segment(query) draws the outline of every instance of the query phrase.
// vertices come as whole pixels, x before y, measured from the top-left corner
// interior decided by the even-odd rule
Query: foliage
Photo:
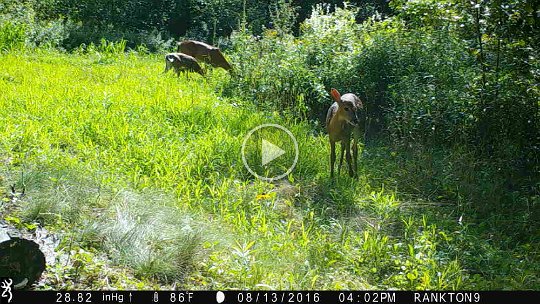
[[[222,70],[211,71],[205,81],[198,75],[179,78],[161,74],[163,63],[161,56],[117,53],[123,48],[106,43],[92,51],[69,55],[39,50],[30,54],[9,53],[0,58],[4,70],[0,82],[0,107],[6,115],[1,121],[0,151],[2,190],[13,184],[17,189],[26,188],[26,195],[17,202],[2,203],[2,218],[20,219],[20,225],[36,222],[58,234],[62,241],[58,251],[71,257],[72,263],[57,262],[49,267],[41,289],[56,288],[133,288],[142,289],[178,286],[188,289],[240,288],[245,289],[490,289],[538,289],[538,244],[533,217],[539,197],[527,197],[515,192],[506,194],[503,203],[514,208],[512,213],[483,217],[468,206],[470,198],[489,204],[500,192],[488,198],[487,193],[499,188],[500,179],[479,191],[473,179],[487,180],[495,175],[483,169],[466,179],[475,155],[460,150],[424,151],[417,148],[415,157],[381,146],[365,150],[358,181],[342,176],[332,183],[328,179],[328,148],[326,135],[316,135],[308,123],[288,119],[276,112],[259,110],[237,98],[227,98],[216,93],[229,76]],[[271,184],[255,180],[241,167],[240,146],[245,133],[268,119],[288,127],[297,137],[302,155],[295,170],[286,182]],[[453,167],[440,168],[433,155],[456,158],[449,162]],[[96,52],[113,52],[114,60],[98,62]],[[425,196],[409,195],[426,181],[431,182],[422,189]],[[499,234],[501,224],[511,228],[507,234]]]
[[[324,114],[329,105],[327,90],[332,86],[346,92],[355,92],[364,99],[373,122],[372,130],[387,130],[390,136],[403,141],[450,142],[463,138],[470,130],[474,116],[471,94],[467,89],[468,81],[474,74],[471,64],[473,60],[466,51],[465,44],[449,31],[409,30],[399,19],[380,22],[373,20],[360,25],[355,22],[356,10],[340,9],[330,12],[323,6],[319,6],[302,26],[302,34],[297,38],[277,34],[269,29],[258,41],[243,33],[239,33],[232,37],[234,44],[233,61],[238,62],[238,77],[231,84],[231,91],[238,92],[259,104],[272,105],[277,109],[289,109],[293,111],[309,112],[308,117],[324,122]]]
[[[0,47],[3,52],[7,51],[24,49],[25,45],[25,25],[17,25],[9,21],[3,21],[0,25]]]
[[[329,6],[319,5],[302,25],[299,37],[278,34],[273,30],[267,30],[261,37],[256,39],[241,31],[233,35],[233,61],[238,62],[238,77],[228,85],[231,92],[237,92],[259,105],[271,106],[275,109],[291,111],[322,123],[329,101],[327,93],[331,87],[358,94],[366,102],[368,115],[371,119],[368,128],[369,138],[380,136],[388,137],[398,144],[414,143],[453,145],[457,143],[477,146],[480,156],[507,160],[512,163],[514,174],[532,174],[538,168],[537,145],[539,131],[537,73],[538,60],[534,24],[530,23],[531,11],[523,1],[495,8],[480,6],[473,8],[451,1],[419,1],[407,2],[393,1],[392,5],[398,15],[381,21],[375,17],[360,24],[356,22],[357,9],[348,7],[331,10]],[[509,14],[495,18],[487,11],[507,10]],[[512,38],[508,31],[516,31],[519,39]],[[516,28],[517,22],[523,22],[525,28]],[[515,158],[516,151],[525,151],[520,157]],[[526,15],[519,15],[517,11],[525,11]],[[475,21],[480,27],[470,27]]]
[[[106,288],[109,276],[117,288],[143,288],[161,285],[199,289],[529,289],[539,289],[538,206],[538,129],[539,72],[537,7],[529,1],[390,1],[368,1],[367,5],[344,4],[311,6],[314,2],[214,0],[204,1],[133,1],[12,0],[0,2],[0,92],[0,164],[0,219],[21,229],[34,230],[39,224],[61,236],[60,254],[68,255],[73,263],[55,263],[40,288]],[[327,93],[331,87],[360,95],[368,113],[368,139],[363,150],[358,181],[344,176],[328,181],[328,143],[322,127],[330,99]],[[243,136],[253,127],[269,121],[287,126],[297,137],[302,157],[287,180],[271,184],[256,180],[243,169],[240,152]],[[194,37],[222,45],[235,70],[231,73],[210,68],[206,77],[163,75],[163,55],[179,36]],[[28,190],[25,195],[12,193],[11,186]],[[54,51],[55,47],[73,50],[70,54]]]
[[[236,51],[231,55],[231,59],[235,64],[235,78],[228,83],[225,90],[257,105],[264,109],[286,111],[298,111],[299,116],[308,111],[314,100],[321,100],[325,93],[323,88],[314,73],[305,67],[303,63],[304,55],[298,50],[294,50],[296,42],[289,34],[278,38],[276,31],[267,31],[262,39],[258,40],[246,32],[234,33],[232,48]]]
[[[312,8],[318,1],[293,1],[275,0],[271,1],[249,0],[141,0],[118,1],[98,0],[85,1],[63,0],[5,0],[0,6],[0,14],[11,15],[31,14],[32,23],[37,35],[36,39],[47,39],[46,33],[53,34],[54,46],[60,46],[70,50],[76,48],[81,44],[98,43],[101,38],[113,41],[125,39],[130,47],[134,48],[140,44],[146,44],[151,51],[162,51],[169,48],[168,43],[156,44],[156,37],[167,43],[171,38],[187,37],[199,39],[214,44],[219,44],[241,26],[258,35],[266,28],[287,25],[287,31],[298,33],[300,22],[309,17]],[[387,1],[375,0],[351,1],[360,8],[356,19],[363,20],[375,13],[392,14]],[[341,1],[327,1],[336,5],[343,5]],[[295,7],[295,13],[293,14],[285,7]],[[30,38],[32,44],[40,44],[39,41],[35,42]],[[285,23],[278,21],[283,19]]]
[[[36,11],[36,7],[41,7],[40,2],[28,1],[19,1],[7,0],[0,4],[0,46],[4,49],[22,49],[26,47],[33,47],[37,46],[54,48],[62,46],[69,33],[70,29],[74,26],[69,20],[55,19],[42,19]]]

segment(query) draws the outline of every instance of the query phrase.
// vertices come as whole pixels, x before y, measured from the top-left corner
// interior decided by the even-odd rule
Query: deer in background
[[[204,76],[204,72],[195,58],[191,56],[181,53],[170,53],[165,55],[166,65],[164,73],[173,68],[178,77],[181,71],[189,71],[196,72],[203,76]]]
[[[330,107],[327,113],[326,120],[326,124],[330,142],[331,149],[330,162],[330,174],[332,179],[334,176],[334,166],[336,158],[336,151],[335,147],[337,142],[341,142],[341,152],[338,170],[338,176],[340,173],[344,155],[345,154],[349,170],[350,177],[357,177],[358,142],[364,130],[365,113],[363,113],[363,103],[356,95],[349,93],[342,95],[333,87],[330,92],[334,102]],[[351,136],[352,138],[352,148],[351,145]]]
[[[200,61],[203,61],[215,67],[220,67],[228,71],[232,71],[232,67],[223,55],[219,48],[215,47],[199,41],[190,40],[186,40],[177,43],[178,47],[178,52],[182,52],[195,58]]]

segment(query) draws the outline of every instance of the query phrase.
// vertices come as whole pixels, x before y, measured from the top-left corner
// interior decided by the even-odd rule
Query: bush
[[[234,32],[231,38],[233,43],[231,56],[237,67],[237,77],[228,84],[228,91],[238,94],[260,106],[280,111],[289,111],[300,117],[320,121],[324,120],[325,112],[329,104],[328,94],[329,86],[342,83],[350,56],[345,56],[346,45],[342,50],[335,50],[336,46],[347,40],[354,23],[354,12],[338,8],[334,14],[328,12],[327,7],[319,5],[313,13],[312,18],[305,22],[303,34],[298,39],[290,34],[291,26],[286,24],[296,21],[289,16],[294,15],[295,8],[283,4],[282,9],[291,13],[274,14],[272,18],[279,18],[273,23],[279,25],[277,29],[266,29],[261,36],[254,37],[247,31]],[[331,27],[334,20],[337,25]],[[348,27],[350,31],[341,31]],[[336,19],[328,20],[332,16]],[[339,53],[336,57],[335,51]]]
[[[236,76],[233,81],[229,82],[226,91],[231,94],[238,95],[264,109],[268,110],[291,111],[299,112],[302,117],[311,106],[312,100],[321,100],[324,94],[324,90],[315,74],[304,63],[305,55],[300,52],[293,37],[289,35],[278,37],[275,31],[269,30],[264,33],[264,37],[258,40],[246,32],[238,32],[233,34],[232,38],[233,44],[231,58],[236,71]]]
[[[4,52],[9,51],[25,48],[26,32],[26,26],[23,24],[16,24],[10,21],[5,21],[0,23],[0,50]]]
[[[474,99],[468,86],[470,80],[474,74],[471,58],[466,52],[464,43],[446,33],[404,29],[399,31],[391,30],[376,30],[369,34],[369,39],[373,39],[373,43],[364,49],[357,63],[357,69],[365,73],[360,82],[368,100],[375,101],[367,104],[372,105],[370,117],[384,121],[380,128],[386,128],[389,135],[396,140],[405,142],[438,143],[450,143],[460,139],[464,139],[474,121]]]
[[[343,92],[354,92],[363,99],[371,119],[369,134],[387,134],[399,142],[426,142],[451,143],[467,137],[475,120],[475,99],[469,85],[475,74],[473,57],[468,53],[467,44],[447,28],[411,28],[398,18],[390,18],[383,21],[373,18],[361,24],[356,23],[357,8],[336,8],[332,13],[329,6],[319,4],[301,27],[301,35],[297,38],[268,29],[261,37],[255,38],[245,32],[237,32],[232,37],[234,48],[232,56],[238,67],[238,76],[229,85],[229,89],[236,92],[260,106],[277,110],[289,110],[298,116],[324,122],[326,111],[331,102],[327,93],[332,86]]]
[[[39,3],[35,3],[32,1],[16,1],[8,0],[0,5],[0,47],[4,50],[20,49],[28,47],[50,47],[54,48],[61,47],[64,41],[69,35],[70,29],[74,26],[71,21],[63,18],[44,19],[38,18],[38,14],[35,10],[35,7],[41,7]]]

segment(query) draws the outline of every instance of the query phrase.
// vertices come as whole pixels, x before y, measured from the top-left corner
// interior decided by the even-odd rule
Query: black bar
[[[330,304],[339,303],[466,303],[490,304],[495,303],[536,303],[540,297],[540,291],[234,291],[222,291],[219,297],[217,291],[86,291],[82,290],[76,291],[11,291],[11,301],[8,302],[10,294],[1,289],[0,304],[37,304],[70,303],[77,304],[84,303],[107,304],[117,303],[150,304],[166,304],[189,303],[205,304],[210,303],[238,304],[251,303],[314,303]],[[222,303],[217,301],[222,299]]]

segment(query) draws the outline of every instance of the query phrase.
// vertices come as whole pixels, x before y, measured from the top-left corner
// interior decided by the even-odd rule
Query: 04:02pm
[[[396,294],[392,292],[359,292],[361,293],[355,292],[339,292],[338,299],[339,303],[396,303]]]

